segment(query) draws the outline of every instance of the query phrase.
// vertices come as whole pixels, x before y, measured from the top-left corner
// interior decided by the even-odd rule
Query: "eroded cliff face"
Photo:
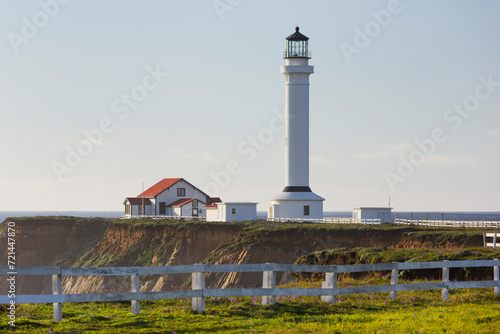
[[[150,266],[207,263],[214,264],[293,263],[301,256],[312,252],[343,247],[418,247],[419,243],[432,244],[432,237],[428,235],[422,236],[423,229],[395,227],[361,227],[357,228],[336,225],[254,222],[232,223],[178,222],[156,220],[126,221],[103,219],[41,217],[37,218],[9,218],[17,224],[17,266],[76,266],[81,267],[114,266]],[[102,291],[130,291],[130,277],[66,277],[63,281],[63,293],[90,293]],[[207,275],[206,287],[259,287],[262,283],[261,273],[222,273]],[[189,281],[191,275],[185,274],[141,277],[141,291],[158,291],[178,288]],[[18,293],[50,293],[50,277],[36,276],[18,279]],[[448,238],[445,244],[449,247],[467,245],[482,246],[482,239],[476,235],[464,235],[459,238]],[[0,226],[0,261],[6,263],[7,248],[3,222]],[[278,276],[278,282],[284,283],[294,279],[287,273]],[[0,292],[5,293],[6,285],[0,281]]]
[[[209,254],[221,244],[235,237],[242,230],[243,226],[205,223],[155,224],[156,223],[135,225],[123,224],[112,224],[103,239],[89,252],[76,261],[75,266],[111,266],[115,267],[136,266],[156,266],[194,264],[200,263],[207,258]],[[68,293],[84,292],[92,292],[102,290],[127,291],[131,288],[129,278],[120,278],[106,277],[94,278],[80,277],[72,279],[66,279],[64,291]],[[141,278],[141,290],[146,291],[159,291],[174,288],[178,288],[191,277],[187,274],[178,274],[174,275],[159,275]]]
[[[6,221],[15,222],[16,235],[15,256],[15,262],[17,267],[32,266],[60,266],[67,267],[71,266],[84,254],[90,250],[102,240],[110,224],[109,220],[97,218],[90,219],[71,217],[34,217],[32,218],[7,218],[0,226],[0,260],[1,266],[7,266],[7,244]],[[17,294],[42,293],[51,293],[50,286],[51,278],[46,276],[18,276],[16,283]],[[8,287],[3,279],[0,283],[0,290],[3,295]]]

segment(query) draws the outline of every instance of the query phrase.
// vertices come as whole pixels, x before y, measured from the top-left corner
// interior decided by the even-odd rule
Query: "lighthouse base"
[[[271,204],[268,208],[268,218],[273,219],[301,219],[305,220],[312,219],[323,219],[323,203],[324,199],[310,191],[308,192],[302,192],[282,192],[271,200]]]

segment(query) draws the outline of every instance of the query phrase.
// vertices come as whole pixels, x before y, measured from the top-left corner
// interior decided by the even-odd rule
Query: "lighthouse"
[[[311,55],[308,49],[308,37],[299,32],[299,26],[294,33],[286,38],[286,49],[283,56],[286,61],[286,65],[281,67],[281,71],[285,76],[285,111],[286,115],[285,136],[285,186],[282,192],[271,199],[271,204],[268,208],[268,218],[323,219],[323,198],[312,192],[309,183],[309,76],[314,72],[314,67],[308,64]]]

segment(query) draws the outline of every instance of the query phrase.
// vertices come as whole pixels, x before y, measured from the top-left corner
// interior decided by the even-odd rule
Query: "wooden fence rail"
[[[202,313],[205,309],[205,298],[214,297],[262,296],[262,305],[275,304],[275,296],[320,296],[323,301],[335,304],[337,295],[389,292],[391,300],[395,300],[399,291],[441,289],[443,300],[447,299],[449,289],[473,288],[494,288],[494,293],[499,294],[500,284],[499,275],[500,259],[491,260],[390,263],[355,265],[301,265],[279,264],[207,265],[191,265],[140,267],[66,267],[18,267],[14,269],[0,266],[0,275],[9,276],[52,275],[52,294],[32,295],[15,295],[14,304],[53,303],[53,321],[62,321],[62,303],[127,301],[131,301],[131,312],[138,315],[140,311],[140,301],[168,299],[192,298],[192,310]],[[62,294],[61,279],[68,276],[131,276],[131,292],[117,293]],[[263,284],[261,288],[208,289],[205,286],[205,273],[226,273],[228,272],[263,272]],[[192,289],[155,292],[140,292],[140,276],[147,275],[182,274],[192,274]],[[391,271],[391,285],[346,287],[338,288],[337,283],[337,274],[342,273],[369,272],[372,271]],[[293,272],[326,273],[321,288],[276,288],[276,272]],[[449,268],[492,267],[494,280],[449,282]],[[399,270],[418,270],[421,269],[442,269],[442,282],[398,284]],[[0,295],[0,304],[12,304],[12,298],[7,295]]]
[[[495,232],[493,233],[483,233],[483,239],[484,247],[488,247],[499,248],[500,244],[498,243],[500,235],[500,233]],[[489,238],[492,238],[492,242],[487,242]]]

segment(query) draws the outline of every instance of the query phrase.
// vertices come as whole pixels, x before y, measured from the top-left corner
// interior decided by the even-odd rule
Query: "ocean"
[[[500,212],[473,212],[463,211],[426,212],[418,211],[414,212],[406,211],[395,211],[391,213],[393,218],[431,220],[443,220],[466,221],[500,221]],[[122,211],[0,211],[0,222],[3,222],[6,218],[11,217],[42,216],[62,216],[91,217],[118,218],[125,213]],[[324,217],[347,218],[352,217],[352,211],[324,211]],[[267,217],[267,212],[263,211],[260,211],[256,214],[260,217]]]

